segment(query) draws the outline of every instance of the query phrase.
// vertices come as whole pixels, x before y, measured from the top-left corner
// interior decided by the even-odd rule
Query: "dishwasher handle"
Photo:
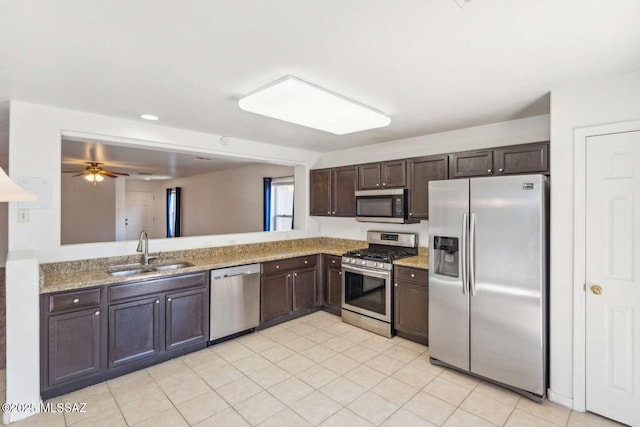
[[[233,274],[228,274],[216,276],[212,276],[214,280],[215,279],[229,278],[233,277],[244,276],[254,274],[259,274],[254,272],[248,271],[244,271],[239,273]]]
[[[260,274],[260,264],[253,264],[247,265],[227,268],[215,270],[211,270],[211,279],[214,280],[254,274]]]

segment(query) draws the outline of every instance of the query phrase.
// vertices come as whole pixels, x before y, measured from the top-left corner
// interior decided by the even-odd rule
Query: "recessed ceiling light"
[[[239,100],[239,105],[243,110],[340,135],[387,126],[391,122],[390,118],[373,109],[291,76],[287,76],[255,91]]]
[[[140,117],[143,119],[152,121],[156,121],[159,120],[159,117],[154,115],[148,114],[142,114]]]

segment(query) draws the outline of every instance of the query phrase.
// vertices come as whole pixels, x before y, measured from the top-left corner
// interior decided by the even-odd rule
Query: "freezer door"
[[[433,181],[429,182],[429,349],[431,357],[464,370],[469,370],[469,299],[467,291],[467,283],[462,279],[466,274],[466,258],[464,254],[464,244],[467,233],[465,223],[468,223],[469,179]],[[447,254],[447,250],[441,250],[438,254],[435,246],[449,248],[457,246],[458,252],[457,261],[459,265],[450,265],[451,261],[456,259],[453,253]]]
[[[546,177],[540,174],[470,179],[470,202],[471,228],[474,232],[470,239],[474,246],[471,250],[470,287],[471,372],[538,395],[543,395],[545,390],[546,317],[545,190]]]

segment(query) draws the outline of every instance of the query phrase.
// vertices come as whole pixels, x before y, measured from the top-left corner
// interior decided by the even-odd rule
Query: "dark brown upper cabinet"
[[[315,216],[327,216],[331,215],[331,168],[326,169],[310,170],[310,215]]]
[[[428,185],[430,181],[439,180],[443,180],[448,178],[448,155],[433,156],[409,159],[408,164],[409,208],[409,215],[411,219],[428,219],[428,210],[429,206],[428,199]]]
[[[310,171],[310,215],[315,216],[336,216],[351,217],[355,216],[355,192],[357,184],[357,166],[351,166],[332,168],[313,170]]]
[[[358,166],[358,190],[364,190],[387,188],[399,188],[406,187],[406,159],[396,160],[384,162],[366,164]]]
[[[508,174],[537,173],[544,173],[548,172],[548,156],[549,146],[548,142],[543,142],[502,148],[494,150],[494,168],[497,175]]]
[[[545,141],[534,143],[495,148],[490,150],[474,151],[455,153],[449,155],[449,178],[458,178],[501,175],[511,174],[538,173],[548,174],[549,142]]]
[[[483,150],[481,151],[474,151],[449,154],[449,178],[459,178],[483,176],[489,176],[493,175],[493,150]]]
[[[356,207],[355,204],[355,193],[357,185],[357,166],[347,166],[345,167],[332,168],[332,207],[331,214],[335,216],[351,217],[355,216]]]

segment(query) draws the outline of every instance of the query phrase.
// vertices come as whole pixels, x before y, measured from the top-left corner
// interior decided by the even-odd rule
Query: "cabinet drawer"
[[[87,289],[53,294],[49,296],[49,313],[58,312],[73,309],[96,305],[100,305],[100,288],[95,289]]]
[[[302,257],[292,258],[275,261],[267,262],[262,264],[262,274],[266,275],[271,274],[279,273],[285,271],[287,271],[304,268],[313,267],[316,265],[317,255],[311,255]]]
[[[111,286],[108,291],[109,293],[109,302],[112,302],[135,297],[192,287],[207,285],[206,273],[195,274],[141,282],[137,282]]]
[[[428,284],[428,270],[407,267],[395,266],[395,278],[398,280],[403,280],[413,282],[427,286]]]
[[[341,269],[341,257],[337,256],[329,255],[325,255],[325,266],[329,268]]]

